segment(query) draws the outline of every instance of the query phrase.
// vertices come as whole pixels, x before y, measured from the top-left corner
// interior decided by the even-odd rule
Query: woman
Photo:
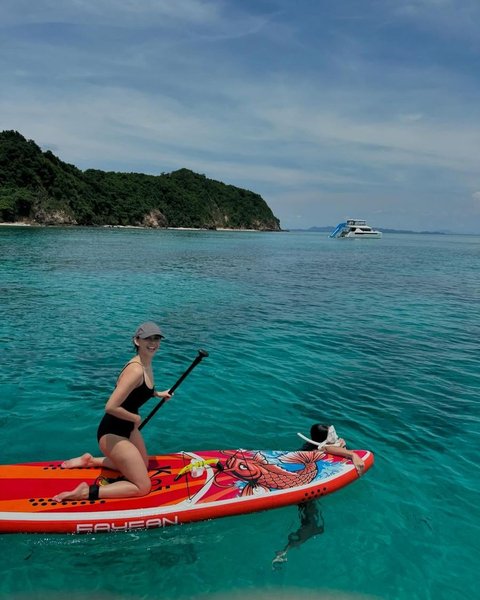
[[[363,474],[365,466],[363,461],[358,454],[346,448],[346,444],[344,439],[338,437],[333,425],[313,424],[310,430],[311,440],[301,434],[297,434],[307,442],[302,448],[304,450],[310,450],[323,449],[326,453],[350,459],[354,465],[359,476]]]
[[[141,496],[148,494],[152,486],[148,475],[148,457],[143,438],[138,428],[142,420],[138,412],[140,407],[152,397],[162,398],[167,400],[171,397],[168,391],[155,391],[151,362],[159,347],[163,334],[157,324],[149,321],[139,326],[133,337],[136,354],[125,366],[119,376],[116,386],[105,407],[105,414],[98,427],[97,436],[100,449],[104,456],[96,459],[89,452],[61,464],[62,468],[90,467],[101,467],[114,469],[121,472],[125,479],[101,486],[82,483],[72,490],[62,492],[53,497],[54,501],[114,498]]]
[[[301,434],[297,434],[306,442],[300,449],[310,451],[320,449],[330,454],[347,458],[351,460],[359,476],[363,474],[365,466],[364,462],[358,454],[346,448],[346,444],[344,439],[338,437],[333,425],[313,424],[310,430],[310,438]],[[298,509],[300,521],[300,528],[288,536],[288,542],[284,549],[276,552],[276,555],[272,562],[273,569],[280,569],[283,563],[287,562],[287,552],[292,548],[297,548],[309,539],[324,532],[324,520],[318,508],[316,501],[313,500],[308,502],[299,504]]]

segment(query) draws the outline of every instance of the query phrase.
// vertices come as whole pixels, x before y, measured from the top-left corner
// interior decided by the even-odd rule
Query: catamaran
[[[342,238],[367,239],[378,239],[382,237],[382,232],[374,229],[368,225],[365,220],[357,219],[347,219],[347,222],[339,223],[337,226],[328,237],[342,239]]]

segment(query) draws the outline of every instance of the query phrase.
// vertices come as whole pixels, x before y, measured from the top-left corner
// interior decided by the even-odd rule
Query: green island
[[[82,170],[62,161],[49,150],[44,152],[33,140],[28,140],[16,131],[2,131],[0,135],[0,221],[10,223],[19,222],[42,225],[117,226],[134,226],[160,228],[239,229],[269,231],[280,231],[280,223],[262,197],[254,192],[213,180],[184,168],[173,172],[154,175],[135,173],[107,172],[95,169]]]

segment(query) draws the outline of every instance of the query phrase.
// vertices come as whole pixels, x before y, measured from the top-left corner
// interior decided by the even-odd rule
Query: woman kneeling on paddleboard
[[[56,501],[130,497],[147,495],[151,488],[151,482],[148,476],[148,457],[143,438],[138,428],[142,419],[138,412],[140,407],[153,396],[167,400],[171,397],[168,391],[155,391],[151,362],[159,347],[163,334],[158,326],[152,322],[146,322],[138,327],[133,337],[136,354],[125,366],[119,375],[116,386],[105,407],[105,414],[98,427],[97,436],[100,449],[104,456],[97,459],[88,453],[62,463],[62,468],[101,467],[113,469],[121,472],[125,479],[101,486],[82,483],[72,490],[61,492],[52,498]]]

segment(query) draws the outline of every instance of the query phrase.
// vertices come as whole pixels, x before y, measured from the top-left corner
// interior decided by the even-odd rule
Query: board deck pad
[[[63,469],[60,461],[29,463],[0,466],[0,532],[30,532],[93,533],[153,528],[262,510],[309,501],[337,490],[359,478],[350,460],[315,451],[237,450],[188,451],[149,457],[149,474],[152,484],[151,492],[144,497],[54,502],[51,498],[62,491],[72,489],[82,482],[103,485],[122,477],[117,471],[90,467]],[[358,450],[365,463],[365,471],[372,466],[374,458],[370,451]]]

